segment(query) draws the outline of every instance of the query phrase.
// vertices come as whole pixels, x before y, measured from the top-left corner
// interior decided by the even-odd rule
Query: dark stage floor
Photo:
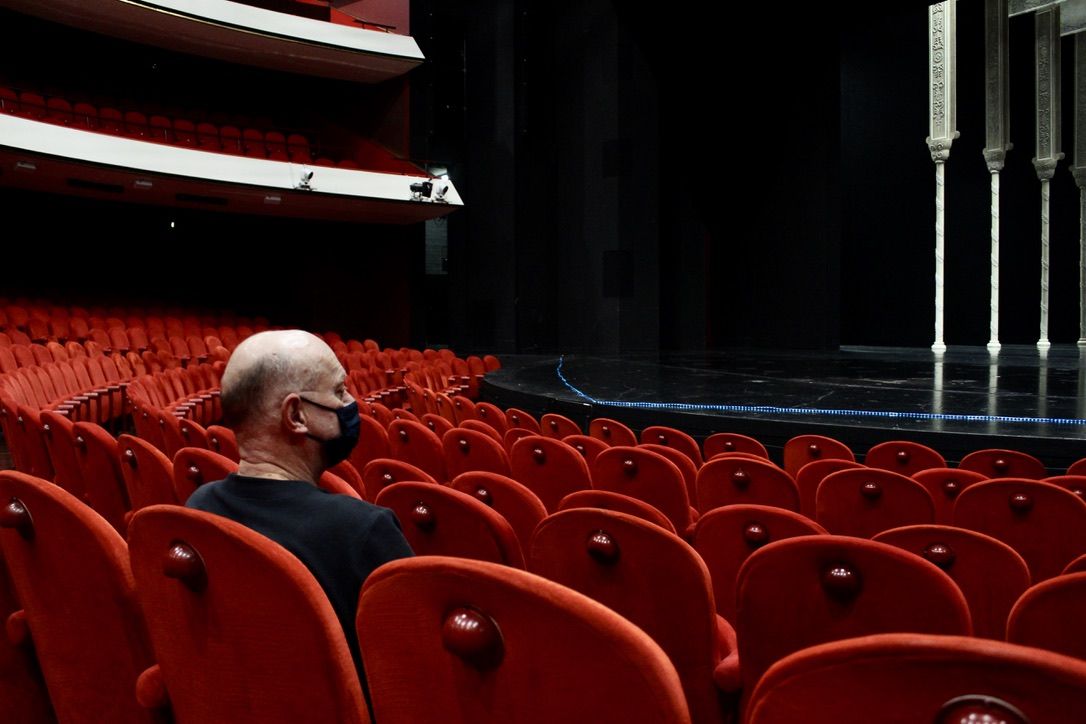
[[[1033,346],[1007,346],[995,357],[982,347],[954,348],[939,356],[923,348],[845,347],[836,352],[733,351],[706,353],[669,353],[650,357],[631,355],[615,358],[574,355],[562,357],[502,356],[504,368],[486,377],[483,396],[503,407],[516,406],[534,413],[560,412],[583,424],[593,416],[618,418],[637,430],[652,423],[675,426],[700,438],[719,431],[752,434],[777,453],[788,438],[804,432],[830,435],[847,443],[859,454],[877,442],[904,438],[933,446],[954,463],[970,451],[987,447],[1007,447],[1037,454],[1055,473],[1086,454],[1086,352],[1069,345],[1054,347],[1043,357]]]

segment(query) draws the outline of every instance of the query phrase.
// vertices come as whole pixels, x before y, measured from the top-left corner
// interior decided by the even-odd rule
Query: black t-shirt
[[[361,586],[371,572],[386,562],[414,555],[393,512],[358,499],[326,492],[307,482],[248,477],[232,474],[223,480],[202,486],[191,495],[185,506],[229,518],[273,540],[294,554],[312,573],[326,594],[341,624],[358,671],[362,672],[355,622],[355,618]]]

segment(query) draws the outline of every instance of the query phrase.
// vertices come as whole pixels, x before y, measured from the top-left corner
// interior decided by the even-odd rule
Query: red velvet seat
[[[362,475],[366,491],[365,499],[374,501],[383,489],[394,483],[403,482],[422,482],[437,485],[437,481],[423,470],[408,463],[390,458],[378,458],[371,461],[362,469]]]
[[[910,478],[890,471],[872,468],[842,470],[828,475],[821,483],[816,493],[816,520],[831,533],[869,538],[882,531],[907,525],[934,523],[934,504],[928,491],[921,485]]]
[[[125,135],[142,140],[148,136],[149,130],[146,115],[139,111],[125,111],[123,116],[124,120],[124,131]]]
[[[462,429],[470,430],[484,434],[492,439],[505,451],[504,444],[502,437],[493,427],[477,419],[465,419],[457,425]]]
[[[460,425],[469,420],[478,420],[475,403],[470,399],[463,395],[456,395],[450,398],[456,425]],[[494,428],[488,425],[492,429]]]
[[[697,476],[697,497],[699,510],[702,514],[720,506],[740,504],[767,505],[798,512],[800,503],[798,488],[790,475],[767,460],[735,457],[722,457],[711,460],[701,467]]]
[[[747,724],[792,724],[798,720],[815,724],[868,724],[872,721],[945,722],[1064,722],[1086,720],[1086,662],[1040,650],[994,641],[961,637],[890,633],[833,642],[797,652],[776,663],[758,684],[748,705]]]
[[[912,476],[919,471],[934,468],[947,468],[945,458],[935,450],[927,446],[910,441],[896,440],[880,443],[870,448],[864,458],[864,464],[869,467],[889,470],[907,476]]]
[[[165,722],[166,718],[141,708],[135,698],[135,682],[142,671],[153,663],[151,648],[146,639],[124,540],[103,518],[62,489],[42,479],[7,470],[0,474],[0,544],[24,612],[7,619],[8,636],[29,637],[38,656],[58,721]],[[4,702],[5,720],[12,714]]]
[[[795,475],[795,480],[800,496],[800,513],[811,519],[815,517],[815,499],[818,486],[826,476],[836,471],[853,468],[860,468],[865,466],[853,461],[832,458],[824,460],[815,460],[804,465]]]
[[[820,643],[876,633],[898,632],[971,635],[972,631],[966,600],[952,579],[930,562],[889,545],[852,537],[830,535],[797,537],[768,544],[751,555],[740,569],[736,590],[737,612],[735,626],[739,643],[739,664],[744,697],[749,697],[754,685],[772,664],[791,653]]]
[[[243,151],[241,136],[241,132],[236,126],[230,125],[221,125],[219,128],[219,138],[221,145],[221,150],[225,153],[237,155],[241,155]]]
[[[443,434],[442,441],[446,472],[450,479],[464,472],[473,471],[486,471],[508,476],[510,472],[509,459],[502,445],[487,433],[461,428],[455,428]]]
[[[971,485],[989,479],[981,473],[957,468],[933,468],[916,472],[912,478],[926,488],[932,497],[935,508],[935,523],[943,525],[951,525],[953,520],[953,510],[956,499],[964,489]]]
[[[581,428],[576,422],[569,418],[557,413],[546,413],[540,419],[540,433],[545,436],[561,440],[570,435],[577,435],[582,434]]]
[[[173,126],[174,142],[180,146],[194,147],[198,145],[198,139],[195,125],[191,120],[185,119],[174,119]]]
[[[268,155],[269,160],[285,161],[289,161],[290,157],[287,148],[287,141],[282,132],[272,130],[267,132],[264,136],[264,140]]]
[[[214,124],[206,122],[201,122],[196,125],[197,144],[200,150],[216,152],[222,151],[222,147],[219,136],[219,129]]]
[[[234,432],[229,428],[218,425],[212,425],[207,428],[207,433],[208,439],[207,448],[236,462],[240,462],[240,453]]]
[[[541,434],[541,429],[538,420],[530,414],[522,410],[515,408],[508,408],[505,413],[507,429],[521,428],[526,429],[535,434]]]
[[[973,452],[965,456],[958,465],[960,469],[978,472],[990,478],[1016,478],[1038,479],[1045,478],[1048,474],[1042,462],[1033,456],[1020,451],[1000,449],[986,449]]]
[[[514,479],[494,473],[482,471],[471,471],[460,474],[449,483],[450,488],[475,497],[502,515],[512,527],[520,544],[522,552],[528,550],[532,534],[539,522],[546,517],[547,511],[543,504],[531,490]]]
[[[44,97],[36,92],[30,91],[21,91],[19,94],[19,104],[18,108],[20,115],[30,119],[40,121],[45,120],[46,112],[46,106]]]
[[[729,621],[736,621],[736,582],[741,566],[752,553],[770,542],[806,535],[826,535],[826,530],[812,520],[792,511],[770,506],[742,504],[734,504],[707,512],[700,517],[695,527],[692,544],[707,565],[713,583],[714,595],[718,613]]]
[[[59,485],[78,499],[85,502],[85,484],[82,477],[82,470],[76,457],[74,423],[67,417],[55,411],[43,410],[39,416],[43,438],[47,447],[54,471],[53,482]]]
[[[152,114],[149,118],[148,124],[149,130],[147,139],[161,143],[174,144],[175,140],[172,121],[167,117],[159,114]]]
[[[1086,552],[1086,502],[1071,492],[1054,485],[1026,479],[1002,479],[976,483],[962,492],[955,503],[954,525],[987,534],[1010,545],[1026,560],[1034,583],[1059,575],[1069,562]]]
[[[118,449],[120,456],[120,466],[133,512],[156,504],[179,504],[173,480],[173,464],[168,457],[152,444],[135,436],[124,434],[118,440]]]
[[[724,452],[746,452],[769,460],[769,455],[763,444],[752,437],[736,433],[715,433],[706,438],[703,444],[703,460],[707,461],[717,454]]]
[[[1042,482],[1053,484],[1068,490],[1081,498],[1086,498],[1086,475],[1060,475],[1058,476],[1051,476],[1043,479]]]
[[[360,415],[360,430],[359,441],[351,452],[349,459],[358,470],[363,470],[368,463],[376,458],[389,458],[390,452],[388,433],[385,426],[369,415]]]
[[[375,504],[389,508],[395,512],[401,524],[404,535],[416,555],[442,555],[488,561],[524,569],[524,559],[515,531],[502,515],[475,497],[447,487],[417,482],[401,482],[387,487],[376,496]]]
[[[686,486],[689,501],[692,507],[700,510],[698,503],[696,482],[699,469],[688,454],[674,447],[659,444],[642,442],[638,447],[658,453],[672,462],[679,468]]]
[[[454,428],[455,424],[443,416],[436,413],[425,413],[419,420],[424,424],[441,439],[447,431]]]
[[[476,414],[478,419],[490,425],[503,436],[508,428],[504,412],[497,406],[487,402],[477,402],[475,406]]]
[[[681,535],[689,533],[697,513],[691,508],[681,472],[671,461],[659,454],[642,448],[617,446],[600,453],[592,467],[593,488],[616,492],[643,500],[657,508],[666,515]]]
[[[590,421],[588,434],[592,437],[599,439],[611,446],[636,446],[639,441],[635,433],[628,427],[619,421],[608,418],[598,417]]]
[[[268,150],[265,144],[265,140],[264,133],[258,129],[250,128],[246,128],[242,131],[241,138],[241,151],[244,155],[255,158],[266,158],[268,155]]]
[[[573,447],[580,453],[590,467],[598,454],[610,446],[601,440],[587,435],[572,435],[562,439],[566,443]]]
[[[700,722],[723,722],[727,718],[715,676],[720,662],[735,654],[734,632],[725,620],[717,616],[709,572],[697,553],[679,537],[641,519],[616,512],[585,508],[562,511],[546,518],[536,530],[528,558],[530,571],[579,591],[608,606],[644,630],[668,654],[679,675],[693,720]],[[723,681],[726,690],[734,692],[734,682]]]
[[[508,454],[511,456],[513,447],[520,439],[539,434],[523,427],[513,427],[506,430],[503,436],[504,446]]]
[[[446,464],[441,439],[431,430],[426,425],[405,420],[393,420],[388,427],[390,456],[408,463],[422,470],[440,483],[446,480]]]
[[[799,435],[788,440],[785,444],[783,453],[784,469],[794,477],[803,466],[815,460],[838,459],[855,462],[855,455],[847,445],[835,439],[818,435]]]
[[[446,724],[553,724],[557,722],[591,722],[595,724],[628,724],[638,722],[690,724],[680,681],[666,655],[645,633],[619,615],[583,595],[529,573],[481,562],[446,558],[422,557],[387,563],[368,578],[361,594],[357,624],[376,720],[384,724],[417,724],[425,721]]]
[[[537,495],[549,512],[556,512],[559,501],[570,493],[592,487],[589,466],[577,451],[562,441],[540,435],[528,435],[514,442],[510,456],[511,477],[524,485]]]
[[[186,447],[177,451],[173,458],[173,483],[178,503],[184,505],[193,492],[202,485],[224,479],[229,474],[237,471],[238,463],[204,448],[190,448]]]
[[[19,111],[18,96],[14,90],[5,86],[0,86],[0,112],[16,115]]]
[[[50,97],[46,103],[46,111],[45,120],[49,122],[67,126],[71,126],[74,119],[71,104],[65,99],[57,97]]]
[[[590,489],[577,491],[567,495],[558,503],[557,512],[577,508],[593,508],[623,513],[652,523],[673,534],[677,534],[674,525],[664,514],[652,505],[636,498],[610,491]]]
[[[115,438],[101,426],[90,422],[76,422],[73,427],[75,442],[76,458],[82,472],[86,500],[96,512],[108,521],[122,535],[126,529],[126,513],[130,508],[119,460],[119,447]]]
[[[368,724],[370,718],[343,631],[323,591],[305,566],[284,548],[240,524],[208,513],[171,506],[153,506],[135,514],[130,531],[132,566],[159,665],[141,677],[139,691],[143,703],[168,704],[177,722],[261,722],[269,724],[320,721]]]
[[[290,160],[295,163],[300,163],[307,164],[312,162],[312,158],[309,141],[305,136],[296,133],[292,133],[287,136],[287,144]]]
[[[12,721],[28,724],[54,724],[55,720],[45,683],[30,640],[11,641],[9,635],[0,636],[0,701],[4,702],[6,716]],[[22,608],[18,602],[6,563],[0,553],[0,620],[6,621]],[[16,615],[12,622],[20,620]],[[0,93],[0,102],[4,97]]]
[[[1086,475],[1086,458],[1081,458],[1070,465],[1065,473],[1068,475]]]
[[[989,536],[960,528],[940,525],[918,525],[891,529],[878,534],[872,540],[889,544],[923,557],[936,565],[950,576],[960,588],[969,606],[975,635],[1001,640],[1005,637],[1007,618],[1013,605],[1030,584],[1029,570],[1023,558],[1009,546]]]
[[[1086,573],[1070,573],[1041,582],[1024,592],[1011,611],[1007,622],[1006,639],[1011,642],[1048,650],[1086,660],[1086,617],[1082,616],[1086,608]]]
[[[689,457],[696,467],[700,467],[702,463],[701,449],[696,440],[686,433],[675,428],[659,425],[643,428],[639,440],[643,444],[654,444],[674,448]]]

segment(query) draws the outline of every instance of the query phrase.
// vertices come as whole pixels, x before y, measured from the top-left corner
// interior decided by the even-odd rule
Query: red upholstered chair
[[[888,441],[876,445],[869,449],[864,459],[864,464],[869,467],[889,470],[909,477],[920,471],[933,468],[947,468],[946,462],[944,457],[934,449],[918,443],[907,441]]]
[[[154,506],[140,511],[133,517],[130,536],[132,567],[158,664],[141,677],[138,692],[144,704],[168,704],[177,722],[265,722],[270,724],[306,721],[322,721],[364,724],[370,723],[359,680],[340,624],[322,589],[304,565],[284,548],[238,523],[209,513],[172,506]]]
[[[437,481],[422,469],[405,462],[390,458],[378,458],[370,462],[363,468],[362,475],[367,495],[366,500],[375,500],[382,490],[394,483],[403,482],[422,482],[437,485]]]
[[[439,555],[484,560],[524,569],[524,558],[515,532],[509,522],[499,513],[473,496],[447,487],[417,482],[401,482],[387,487],[376,496],[375,504],[389,508],[395,512],[402,526],[404,535],[416,555]]]
[[[329,470],[325,470],[317,480],[317,487],[322,490],[329,493],[341,495],[359,499],[363,497],[356,488],[349,483],[342,477]]]
[[[654,443],[641,443],[638,447],[658,453],[672,462],[679,468],[686,486],[689,500],[692,506],[699,509],[698,503],[696,483],[699,468],[687,454],[676,448]]]
[[[229,428],[218,425],[212,425],[207,428],[207,448],[236,462],[240,461],[240,453],[234,432]]]
[[[504,412],[498,406],[485,402],[477,402],[475,405],[476,415],[479,420],[490,425],[503,436],[508,428]]]
[[[694,549],[701,555],[710,573],[718,613],[729,621],[735,621],[736,613],[735,593],[737,576],[742,565],[753,552],[771,542],[806,535],[825,535],[825,529],[813,521],[797,513],[777,507],[759,505],[735,504],[709,511],[700,517],[696,525],[692,542]]]
[[[223,479],[229,474],[238,470],[238,463],[223,456],[203,448],[181,448],[173,458],[173,481],[178,503],[183,505],[197,488],[205,484]]]
[[[907,525],[934,523],[934,505],[931,496],[923,486],[910,478],[890,471],[870,468],[840,470],[827,476],[819,486],[816,495],[816,520],[833,534],[869,538],[882,531]]]
[[[446,432],[442,438],[446,472],[450,479],[464,472],[473,471],[487,471],[509,476],[510,472],[509,459],[503,446],[487,433],[461,428],[455,428]]]
[[[606,443],[610,446],[636,446],[639,442],[635,433],[627,426],[616,420],[601,417],[590,420],[588,435]]]
[[[283,133],[274,130],[267,132],[264,136],[264,140],[268,155],[269,160],[286,161],[290,161],[286,139]]]
[[[1086,458],[1082,458],[1071,464],[1068,468],[1066,472],[1067,475],[1086,475]]]
[[[825,477],[834,472],[841,470],[853,468],[861,468],[865,466],[853,461],[832,458],[825,460],[816,460],[806,464],[795,475],[795,480],[800,496],[800,511],[804,516],[813,519],[815,515],[815,498],[818,486]]]
[[[695,439],[686,433],[675,428],[659,425],[643,428],[639,440],[643,444],[652,444],[670,447],[679,451],[686,455],[696,467],[700,467],[702,463],[701,448]]]
[[[592,467],[593,488],[616,492],[640,499],[654,506],[666,515],[681,536],[689,533],[697,513],[691,508],[681,472],[671,461],[657,453],[637,447],[617,446],[601,453],[596,459]]]
[[[570,435],[562,440],[576,449],[582,455],[590,468],[597,455],[611,446],[601,440],[587,435]]]
[[[540,422],[541,435],[561,440],[570,435],[577,435],[582,434],[582,430],[578,424],[569,418],[557,413],[546,413],[541,417]]]
[[[768,505],[798,512],[800,504],[799,493],[796,484],[788,473],[766,460],[758,458],[722,457],[707,462],[698,472],[697,485],[699,509],[702,514],[721,506],[739,504]]]
[[[803,466],[815,460],[840,459],[855,462],[855,456],[849,447],[840,441],[825,436],[815,435],[799,435],[788,440],[784,447],[784,469],[794,477]]]
[[[512,527],[523,552],[528,550],[532,534],[539,523],[548,514],[545,506],[531,490],[514,479],[494,473],[482,471],[471,471],[460,474],[449,483],[450,488],[475,497],[501,514]]]
[[[447,420],[455,427],[458,423],[456,410],[451,398],[445,393],[438,392],[434,396],[437,409],[437,414],[443,417]]]
[[[167,719],[141,708],[134,695],[137,676],[154,661],[145,636],[124,540],[104,519],[67,492],[45,480],[12,471],[0,472],[0,542],[23,613],[14,614],[7,622],[8,634],[32,641],[59,721],[158,722]],[[10,721],[10,711],[5,701],[5,719]]]
[[[1068,574],[1073,573],[1086,572],[1086,554],[1083,554],[1070,562],[1061,573],[1064,574]]]
[[[440,438],[424,424],[403,420],[394,420],[388,425],[390,457],[409,463],[422,470],[439,482],[444,482],[446,478],[445,458]]]
[[[66,99],[57,97],[51,97],[46,102],[46,111],[45,120],[49,122],[67,126],[73,125],[73,117],[71,105]]]
[[[999,449],[986,449],[973,452],[965,456],[959,464],[959,468],[981,473],[990,478],[1022,478],[1038,480],[1047,476],[1047,471],[1042,462],[1033,456],[1019,451]]]
[[[924,486],[932,497],[935,508],[935,523],[943,525],[952,525],[954,504],[958,496],[967,486],[989,479],[982,474],[972,471],[955,468],[930,468],[916,473],[912,476],[914,480]]]
[[[425,413],[420,417],[420,422],[430,429],[440,438],[449,430],[454,428],[455,424],[441,415],[434,413]]]
[[[526,428],[520,427],[507,429],[503,436],[504,446],[508,454],[511,456],[513,447],[517,441],[525,437],[533,436],[538,434]]]
[[[457,425],[461,425],[468,420],[475,420],[478,418],[475,407],[475,403],[467,397],[462,395],[455,395],[451,400],[454,417]]]
[[[173,464],[167,456],[147,441],[124,433],[118,440],[118,452],[120,456],[120,466],[133,512],[155,504],[179,504],[173,480]]]
[[[1059,476],[1049,476],[1041,481],[1056,485],[1070,491],[1081,498],[1086,498],[1086,475],[1063,475]]]
[[[143,139],[147,136],[149,131],[147,123],[147,117],[143,112],[129,110],[124,113],[124,128],[125,134],[132,138]]]
[[[309,141],[305,136],[295,133],[291,133],[287,135],[287,143],[290,160],[295,163],[312,163],[312,158]]]
[[[1029,570],[1023,558],[1009,546],[989,536],[973,531],[942,525],[915,525],[887,530],[875,536],[872,540],[889,544],[923,557],[936,565],[950,576],[960,588],[969,606],[975,635],[1002,640],[1005,636],[1007,617],[1013,605],[1030,584]]]
[[[588,465],[576,450],[562,441],[540,435],[528,435],[516,441],[513,445],[510,457],[511,476],[534,492],[549,512],[555,511],[560,500],[570,493],[592,487],[591,477]]]
[[[90,422],[76,422],[73,427],[75,443],[76,459],[82,472],[86,502],[118,531],[123,534],[126,528],[125,514],[130,508],[119,460],[119,447],[115,438],[101,426]]]
[[[1070,561],[1086,552],[1086,502],[1071,492],[1054,485],[1026,479],[1003,479],[976,483],[962,492],[955,504],[953,525],[987,534],[1008,544],[1024,558],[1030,569],[1032,581],[1036,583],[1060,574]]]
[[[345,460],[332,467],[327,471],[342,480],[350,486],[352,490],[359,498],[371,501],[367,496],[364,480],[359,470],[349,461]]]
[[[541,434],[541,429],[539,423],[531,414],[519,409],[510,407],[506,410],[505,415],[507,429],[520,428],[526,429],[535,434]]]
[[[489,425],[477,419],[465,419],[457,426],[463,429],[482,433],[493,439],[498,445],[502,447],[503,453],[505,449],[502,435]]]
[[[1044,649],[1086,660],[1086,618],[1082,615],[1086,608],[1086,573],[1072,573],[1058,576],[1040,583],[1028,589],[1014,605],[1007,622],[1006,639],[1010,642]]]
[[[85,495],[85,485],[82,478],[82,471],[76,456],[74,424],[69,418],[55,411],[44,410],[39,413],[42,435],[48,450],[54,472],[53,482],[60,486],[79,499],[83,500]]]
[[[726,719],[721,700],[721,689],[713,679],[720,661],[735,655],[734,632],[725,620],[716,615],[709,572],[696,552],[677,536],[639,518],[611,511],[580,508],[560,512],[546,518],[536,530],[528,557],[529,570],[578,591],[610,607],[650,635],[670,657],[681,679],[693,720],[700,722],[721,722]],[[722,680],[724,691],[734,692],[734,681]]]
[[[752,437],[736,433],[716,433],[705,439],[703,446],[703,457],[705,461],[720,453],[727,452],[745,452],[769,459],[768,452],[762,443]]]
[[[415,724],[432,721],[447,724],[552,724],[556,722],[592,722],[596,724],[628,724],[632,722],[691,723],[680,681],[665,653],[640,629],[606,607],[570,589],[528,573],[478,561],[435,557],[421,557],[394,561],[381,567],[366,580],[360,600],[357,627],[377,722],[384,724]]]
[[[800,720],[814,724],[867,724],[872,721],[958,722],[1062,722],[1086,720],[1086,662],[1036,649],[995,641],[962,637],[890,633],[833,642],[801,650],[776,663],[757,685],[750,700],[745,721],[749,724],[791,724]]]
[[[742,685],[745,698],[770,665],[794,651],[825,642],[877,633],[896,632],[971,635],[972,631],[966,599],[951,578],[932,563],[890,545],[846,536],[827,535],[798,537],[772,543],[754,552],[741,567],[736,588],[737,613],[735,623],[739,646]]]
[[[29,724],[54,724],[55,720],[44,679],[33,651],[33,646],[27,635],[22,641],[16,629],[14,642],[8,634],[0,637],[0,701],[4,702],[5,714],[9,720]],[[15,593],[8,569],[2,555],[0,555],[0,620],[7,622],[12,615],[22,610]],[[20,614],[11,619],[14,627],[22,619]]]
[[[196,125],[197,144],[200,150],[216,152],[222,151],[222,147],[219,137],[219,129],[214,124],[206,122],[201,122]]]
[[[360,415],[360,433],[359,440],[349,457],[350,462],[359,470],[363,470],[370,461],[380,458],[386,458],[390,456],[390,450],[388,434],[385,426],[372,416],[366,415]]]
[[[652,505],[636,498],[610,491],[592,489],[576,491],[565,496],[559,503],[556,512],[577,508],[593,508],[618,512],[633,516],[654,524],[674,534],[676,533],[674,525],[665,515]]]

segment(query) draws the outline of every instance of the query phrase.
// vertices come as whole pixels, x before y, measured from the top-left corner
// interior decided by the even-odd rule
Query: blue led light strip
[[[593,404],[636,409],[662,409],[686,411],[741,412],[813,416],[840,416],[978,422],[996,422],[1071,425],[1086,425],[1086,419],[982,415],[864,410],[786,407],[763,405],[700,404],[665,402],[634,402],[598,399],[587,394],[568,381],[562,370],[564,359],[563,355],[559,360],[556,370],[557,375],[563,384],[576,395]]]

